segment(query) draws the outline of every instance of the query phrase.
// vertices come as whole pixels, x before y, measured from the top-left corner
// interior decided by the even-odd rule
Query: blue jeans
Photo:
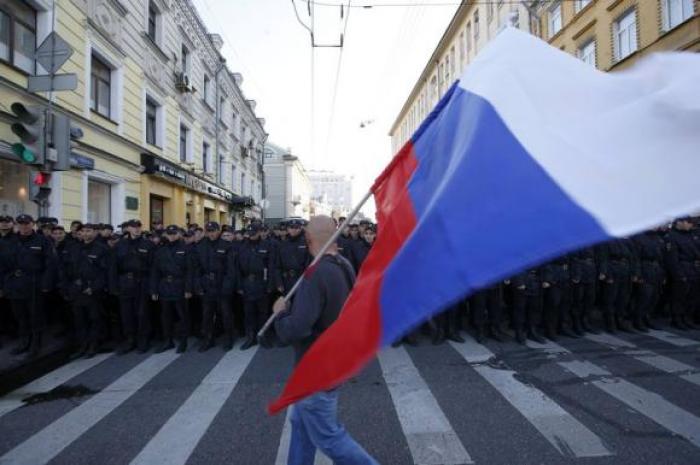
[[[288,465],[313,465],[317,448],[319,449],[337,465],[379,465],[348,433],[338,420],[337,411],[338,389],[329,391],[322,391],[295,404],[290,419],[292,427],[291,441],[288,458]]]

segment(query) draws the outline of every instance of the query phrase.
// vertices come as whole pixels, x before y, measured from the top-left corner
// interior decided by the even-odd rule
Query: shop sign
[[[92,158],[75,153],[71,153],[70,162],[71,167],[74,168],[84,170],[94,170],[95,164],[95,160]]]

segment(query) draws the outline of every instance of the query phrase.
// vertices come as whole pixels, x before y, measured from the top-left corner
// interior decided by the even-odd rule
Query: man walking
[[[314,342],[337,318],[354,283],[354,275],[351,264],[337,253],[337,245],[333,244],[311,272],[306,275],[295,296],[292,306],[288,309],[284,299],[278,299],[273,308],[274,313],[281,313],[275,322],[275,328],[281,342],[293,344],[297,362]],[[338,387],[330,390],[319,392],[296,403],[291,416],[292,432],[288,460],[289,465],[312,464],[318,448],[337,465],[378,464],[349,434],[339,422],[337,416]],[[307,243],[311,254],[315,257],[335,232],[335,224],[329,216],[318,216],[312,218],[307,228]]]

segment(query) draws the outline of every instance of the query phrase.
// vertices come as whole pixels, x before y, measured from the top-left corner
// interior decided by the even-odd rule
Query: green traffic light
[[[33,163],[36,161],[36,157],[34,153],[23,144],[19,143],[12,144],[12,149],[13,153],[22,159],[26,163]]]

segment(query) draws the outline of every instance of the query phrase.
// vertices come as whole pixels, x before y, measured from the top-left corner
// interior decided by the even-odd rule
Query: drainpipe
[[[219,149],[219,130],[220,114],[221,108],[220,109],[219,74],[225,68],[226,60],[221,57],[215,73],[215,115],[215,163],[217,175],[217,184],[223,185],[222,178],[221,167]]]
[[[265,146],[267,141],[269,137],[269,134],[265,133],[262,142],[262,151],[261,156],[262,158],[261,163],[262,169],[260,174],[261,176],[261,218],[264,224],[265,218],[265,209],[263,205],[263,200],[267,201],[266,197],[265,178],[264,166],[265,162]]]

